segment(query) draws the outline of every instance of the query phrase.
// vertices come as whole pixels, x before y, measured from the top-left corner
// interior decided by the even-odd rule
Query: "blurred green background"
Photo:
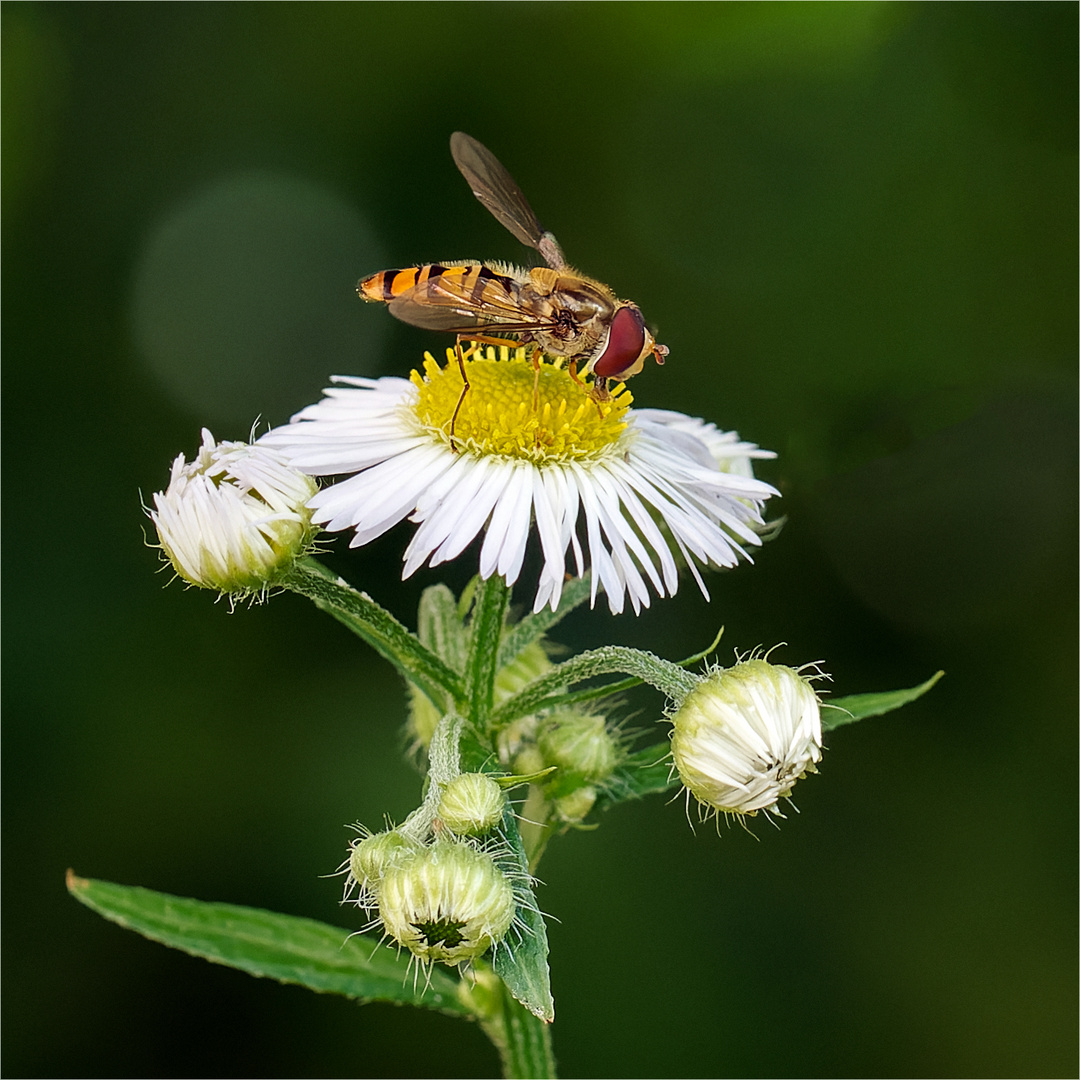
[[[4,786],[5,1074],[15,1076],[489,1076],[498,1066],[480,1031],[447,1018],[311,995],[203,963],[120,931],[66,897],[63,870],[197,897],[258,905],[356,927],[356,911],[337,907],[347,822],[404,814],[419,798],[419,778],[401,758],[402,693],[395,676],[336,625],[292,596],[233,613],[209,594],[166,585],[140,508],[207,424],[219,438],[245,438],[257,417],[275,424],[317,397],[329,374],[404,374],[438,338],[400,325],[353,294],[359,275],[419,260],[526,256],[471,197],[448,155],[449,132],[463,128],[496,150],[576,263],[640,304],[672,356],[633,381],[637,403],[701,414],[781,454],[759,471],[783,490],[787,529],[750,567],[710,579],[711,606],[691,587],[636,619],[580,611],[555,636],[575,648],[615,641],[686,656],[727,625],[722,653],[785,641],[779,661],[823,660],[837,694],[910,686],[945,667],[938,689],[898,715],[839,731],[783,828],[689,830],[681,804],[636,803],[553,845],[542,867],[557,1002],[556,1049],[564,1076],[1076,1076],[1076,4],[48,4],[3,5],[3,235],[7,586]],[[411,624],[428,572],[399,583],[407,527],[356,553],[337,543],[333,564]],[[622,712],[647,728],[661,703],[643,695]]]

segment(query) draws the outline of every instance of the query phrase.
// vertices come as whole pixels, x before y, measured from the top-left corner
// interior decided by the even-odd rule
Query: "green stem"
[[[504,1077],[508,1080],[553,1080],[557,1076],[552,1047],[550,1025],[535,1016],[515,1000],[500,979],[501,995],[501,1008],[497,1008],[491,1016],[481,1020],[482,1027],[499,1052]]]
[[[545,708],[561,708],[618,694],[637,687],[648,681],[640,677],[632,676],[614,682],[548,697],[545,702]],[[705,649],[682,660],[675,662],[677,667],[685,669],[694,665],[714,651],[724,632],[722,627],[711,644]],[[679,701],[693,685],[679,685],[674,675],[670,679],[665,676],[665,686],[676,691],[681,696],[672,700]],[[669,662],[661,660],[661,665]]]
[[[618,673],[632,675],[660,690],[673,701],[680,702],[696,685],[697,679],[677,665],[649,653],[622,646],[608,646],[583,653],[559,665],[533,682],[521,692],[502,704],[492,718],[493,726],[500,727],[540,709],[562,703],[567,696],[565,687],[599,675]]]
[[[471,622],[470,642],[465,674],[465,690],[469,711],[469,717],[479,732],[486,732],[489,726],[500,643],[510,591],[503,578],[495,574],[478,584]]]
[[[444,708],[451,703],[463,709],[465,702],[465,688],[461,677],[424,645],[402,624],[367,595],[354,589],[313,559],[306,559],[291,568],[277,584],[312,600],[318,608],[327,612],[369,644],[423,691],[438,706]]]

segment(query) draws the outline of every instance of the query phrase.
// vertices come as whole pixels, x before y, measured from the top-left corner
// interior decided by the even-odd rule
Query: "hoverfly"
[[[502,262],[454,261],[383,271],[361,280],[356,289],[363,300],[387,303],[390,313],[407,324],[457,334],[456,352],[464,384],[454,420],[469,389],[463,361],[476,344],[534,344],[533,365],[538,375],[540,352],[567,359],[569,372],[578,382],[577,371],[594,376],[592,395],[597,402],[609,399],[608,380],[625,380],[641,371],[649,354],[662,364],[669,349],[656,343],[635,303],[618,299],[607,286],[570,268],[554,235],[543,229],[520,188],[497,158],[476,139],[456,131],[449,140],[454,161],[478,200],[521,242],[536,250],[548,265],[525,270]],[[519,340],[490,335],[513,334]],[[463,352],[462,341],[475,343]]]

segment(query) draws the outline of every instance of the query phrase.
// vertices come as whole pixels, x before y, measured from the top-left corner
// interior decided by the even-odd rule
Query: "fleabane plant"
[[[180,456],[149,511],[164,558],[182,580],[240,600],[288,589],[310,599],[395,667],[406,682],[409,750],[423,773],[410,815],[375,830],[361,824],[339,867],[348,925],[339,927],[282,914],[190,900],[69,876],[69,887],[83,903],[152,938],[249,972],[359,999],[403,1002],[479,1021],[497,1048],[505,1076],[555,1076],[546,929],[535,871],[548,845],[570,829],[596,827],[600,812],[627,800],[683,789],[705,818],[779,819],[802,778],[818,769],[829,729],[899,707],[930,688],[823,699],[818,666],[786,666],[761,655],[696,670],[712,649],[678,662],[612,643],[569,656],[548,637],[567,613],[585,602],[628,614],[675,596],[685,575],[708,597],[707,574],[749,562],[771,533],[767,510],[778,492],[754,472],[773,455],[702,418],[635,407],[623,384],[597,389],[564,362],[534,349],[472,346],[440,364],[428,353],[410,378],[338,378],[320,400],[251,444],[216,442],[208,432],[191,462]],[[462,558],[470,561],[476,577],[460,597],[439,583],[425,589],[412,631],[367,594],[322,567],[311,552],[338,532],[359,548],[401,524],[411,529],[402,575]],[[659,690],[651,723],[627,729],[617,696],[643,683]],[[530,547],[540,556],[537,581],[520,582]],[[508,603],[517,584],[525,615],[514,618]]]

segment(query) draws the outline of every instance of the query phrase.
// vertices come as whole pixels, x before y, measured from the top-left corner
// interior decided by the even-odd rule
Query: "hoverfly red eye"
[[[592,369],[595,375],[602,378],[617,378],[627,372],[640,358],[645,346],[645,324],[640,311],[636,306],[628,304],[617,310],[612,320],[606,345],[594,364]]]

